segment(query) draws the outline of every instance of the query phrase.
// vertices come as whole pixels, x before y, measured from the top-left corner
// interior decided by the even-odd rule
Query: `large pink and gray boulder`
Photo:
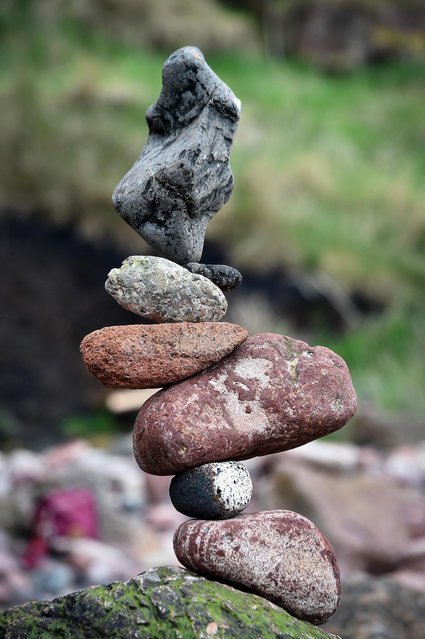
[[[214,322],[192,323],[183,322],[154,325],[131,325],[106,327],[91,333],[84,338],[80,347],[83,360],[90,372],[94,375],[107,387],[136,389],[153,388],[179,382],[201,371],[220,360],[248,337],[247,330],[235,324]]]
[[[323,623],[333,615],[338,605],[340,596],[340,576],[334,553],[330,543],[309,519],[290,511],[281,510],[243,514],[233,519],[220,521],[190,520],[181,524],[174,535],[174,550],[179,561],[186,567],[206,576],[244,588],[269,600],[299,618],[317,624]]]
[[[137,418],[134,433],[134,450],[136,459],[141,468],[149,473],[160,475],[174,474],[209,462],[229,460],[241,460],[294,448],[340,429],[352,416],[356,408],[356,396],[346,364],[338,355],[323,347],[311,347],[304,342],[280,335],[265,333],[250,337],[231,354],[211,368],[187,380],[155,394],[142,407]]]

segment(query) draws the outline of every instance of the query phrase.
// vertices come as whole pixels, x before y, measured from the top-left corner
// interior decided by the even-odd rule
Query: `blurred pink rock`
[[[262,480],[262,507],[292,509],[312,519],[329,539],[333,546],[343,575],[358,570],[379,574],[395,570],[404,556],[412,538],[425,535],[425,495],[414,487],[403,485],[393,479],[375,473],[372,465],[370,473],[363,470],[347,472],[329,471],[289,456],[279,456],[279,461],[271,475]]]
[[[425,488],[425,441],[415,446],[401,446],[391,451],[387,457],[385,463],[385,473],[403,482]]]
[[[107,583],[114,580],[130,578],[138,568],[127,556],[123,550],[97,540],[84,538],[76,539],[62,537],[55,540],[54,545],[55,551],[67,556],[67,563],[82,574],[83,580],[87,583]]]
[[[11,602],[22,603],[34,597],[35,593],[30,578],[21,568],[17,558],[13,553],[6,535],[3,532],[0,536],[1,547],[0,548],[0,604],[9,605]]]
[[[149,509],[146,514],[146,522],[159,531],[174,531],[181,523],[187,519],[185,516],[180,513],[169,503],[162,503],[164,504],[159,504]]]
[[[148,498],[151,504],[158,504],[164,501],[168,501],[169,495],[169,488],[172,476],[159,476],[147,474],[145,476],[146,489]]]
[[[380,474],[383,463],[382,455],[372,448],[368,447],[360,447],[348,442],[341,442],[321,441],[315,440],[297,448],[281,453],[279,458],[283,461],[288,458],[301,461],[316,467],[330,471],[347,472],[351,472],[365,468],[372,469]]]

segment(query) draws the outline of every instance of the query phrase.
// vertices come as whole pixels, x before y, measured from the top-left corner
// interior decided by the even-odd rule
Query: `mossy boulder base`
[[[301,621],[257,596],[240,592],[224,585],[209,581],[195,574],[182,569],[164,567],[151,570],[135,577],[126,583],[116,582],[110,585],[93,587],[50,601],[34,602],[0,612],[0,636],[5,639],[85,639],[92,638],[125,639],[199,639],[213,636],[217,638],[272,639],[329,639],[329,635],[308,623]]]
[[[137,418],[134,433],[134,450],[137,463],[147,472],[160,475],[174,474],[205,463],[227,460],[240,460],[294,448],[339,429],[352,417],[356,408],[356,396],[346,364],[338,355],[323,347],[311,347],[304,342],[280,335],[265,333],[250,337],[219,363],[203,372],[154,395],[142,407]]]

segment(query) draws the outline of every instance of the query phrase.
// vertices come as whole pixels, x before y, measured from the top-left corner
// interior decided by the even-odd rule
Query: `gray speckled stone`
[[[222,318],[227,309],[227,302],[222,292],[209,280],[200,275],[193,274],[177,264],[163,258],[148,256],[131,256],[125,260],[120,268],[111,269],[105,284],[106,289],[120,305],[132,312],[145,318],[160,322],[195,322],[218,321]]]
[[[207,65],[201,52],[196,47],[185,47],[173,53],[163,65],[162,90],[157,102],[148,109],[146,117],[149,128],[149,137],[140,157],[114,190],[113,199],[114,206],[123,219],[153,247],[159,250],[167,257],[179,263],[198,262],[201,258],[207,223],[229,198],[233,187],[233,178],[229,164],[229,152],[240,116],[240,102],[229,89]]]
[[[232,462],[212,463],[203,465],[191,470],[176,475],[171,482],[170,489],[170,498],[175,508],[184,515],[200,519],[226,519],[234,517],[243,511],[251,500],[252,492],[252,482],[248,470],[242,463]]]
[[[210,280],[222,290],[228,291],[233,289],[240,285],[242,281],[242,275],[238,270],[230,266],[222,265],[194,263],[193,262],[185,265],[185,266],[190,272],[202,275]]]

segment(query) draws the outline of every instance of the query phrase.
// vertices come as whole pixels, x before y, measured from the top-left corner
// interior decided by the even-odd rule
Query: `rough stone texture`
[[[190,272],[202,275],[210,280],[222,290],[228,291],[233,289],[240,285],[242,281],[242,275],[238,270],[230,266],[223,265],[192,263],[194,262],[184,265]]]
[[[173,262],[162,258],[150,256],[132,256],[123,261],[121,268],[112,269],[105,284],[105,288],[119,304],[128,310],[145,318],[158,322],[196,322],[219,321],[227,311],[227,302],[222,292],[208,279],[200,275],[192,274],[186,269]]]
[[[105,386],[112,388],[156,388],[181,381],[217,362],[245,340],[248,334],[245,329],[235,324],[211,322],[199,323],[182,323],[173,324],[116,326],[102,328],[89,334],[83,339],[80,348],[85,365]]]
[[[334,618],[325,627],[331,632],[342,633],[343,639],[425,639],[425,594],[398,584],[389,578],[383,578],[377,579],[363,574],[343,584],[343,591],[341,604]]]
[[[183,523],[176,532],[174,539],[174,549],[180,562],[188,568],[215,579],[221,579],[234,585],[241,586],[279,605],[295,616],[316,624],[323,623],[335,613],[340,597],[340,582],[339,571],[331,545],[311,521],[292,511],[264,511],[250,514],[243,514],[236,518],[224,521],[201,521],[191,520]]]
[[[115,189],[112,201],[119,214],[152,246],[179,263],[197,262],[201,259],[207,223],[229,198],[233,187],[233,178],[228,161],[231,143],[239,121],[240,102],[207,65],[201,52],[196,47],[185,47],[173,53],[164,64],[162,90],[157,102],[148,109],[146,117],[149,128],[149,137],[141,156]]]
[[[251,499],[252,493],[252,482],[247,468],[238,462],[223,462],[206,464],[191,470],[186,471],[175,476],[170,485],[170,497],[175,509],[187,516],[202,519],[226,519],[236,516],[244,510]]]
[[[163,567],[150,570],[135,577],[128,582],[116,582],[107,586],[92,587],[48,602],[34,602],[0,612],[0,636],[5,639],[46,639],[50,638],[73,639],[148,639],[207,639],[212,636],[219,638],[243,637],[249,639],[328,639],[329,635],[309,624],[298,620],[259,597],[237,591],[227,586],[207,580],[183,569]]]
[[[210,369],[172,387],[155,394],[142,407],[137,418],[134,433],[134,449],[136,460],[144,471],[154,474],[173,474],[208,462],[232,459],[240,460],[293,448],[339,429],[350,419],[356,409],[356,397],[348,370],[343,360],[327,348],[309,346],[303,342],[279,335],[265,333],[250,337],[230,355]]]

